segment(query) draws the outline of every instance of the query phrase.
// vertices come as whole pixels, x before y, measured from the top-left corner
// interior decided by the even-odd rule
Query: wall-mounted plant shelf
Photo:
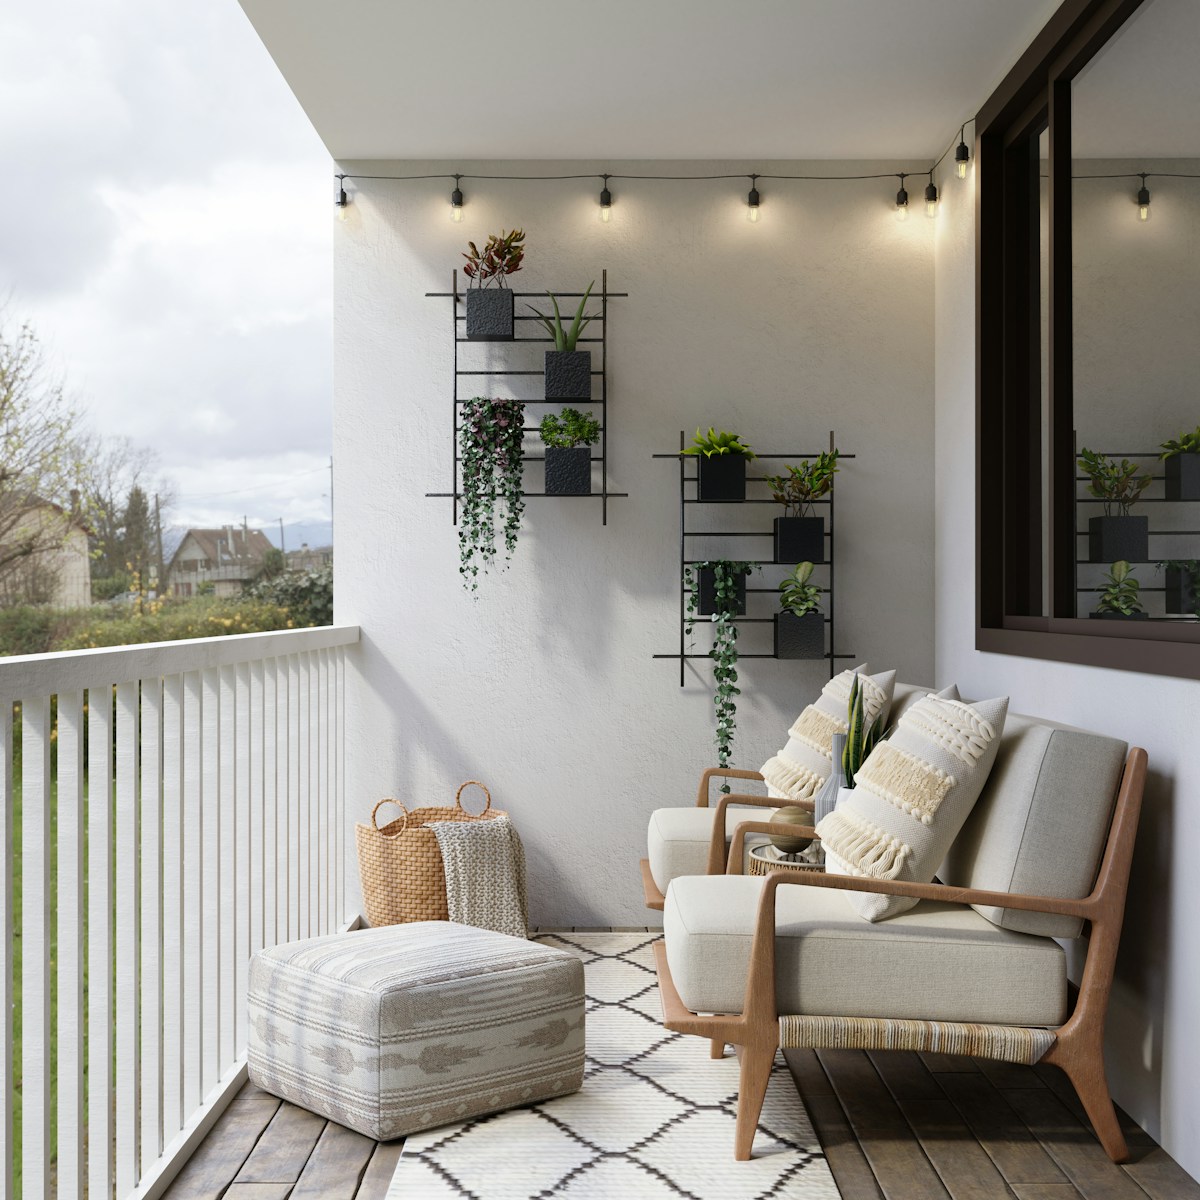
[[[1077,615],[1081,617],[1090,615],[1094,602],[1089,598],[1098,596],[1105,590],[1099,574],[1113,565],[1108,559],[1095,560],[1090,553],[1091,533],[1090,518],[1101,514],[1103,502],[1085,493],[1076,497],[1076,545],[1075,566],[1078,603]],[[1147,530],[1151,545],[1166,546],[1165,552],[1128,560],[1131,566],[1157,566],[1159,562],[1185,560],[1191,558],[1200,559],[1200,529],[1166,529],[1151,527]],[[1159,452],[1098,452],[1106,457],[1162,465]],[[1136,502],[1138,509],[1143,505],[1177,505],[1200,504],[1200,500],[1170,498],[1165,495],[1141,496]],[[1147,618],[1156,622],[1196,622],[1199,618],[1192,613],[1168,613]],[[1139,580],[1139,595],[1164,593],[1169,601],[1172,591],[1178,592],[1178,581],[1169,581],[1177,586],[1147,586]],[[1085,568],[1091,568],[1093,586],[1086,586],[1081,576]],[[1167,478],[1166,473],[1151,473],[1153,483],[1164,484]],[[1081,490],[1078,485],[1087,483],[1089,476],[1076,474],[1077,492]],[[1192,539],[1190,545],[1182,543],[1177,539]]]
[[[690,545],[696,539],[728,539],[741,542],[758,538],[773,552],[775,535],[772,521],[762,529],[695,529],[693,505],[702,504],[715,515],[736,512],[740,504],[781,506],[774,498],[748,495],[745,500],[719,503],[700,501],[698,497],[698,467],[690,471],[687,464],[696,462],[695,456],[684,454],[685,434],[681,430],[679,452],[654,454],[655,459],[676,460],[679,473],[679,648],[677,652],[653,654],[654,659],[678,659],[680,666],[680,687],[686,686],[686,660],[710,658],[708,653],[687,651],[687,621],[686,568],[707,560],[690,554]],[[812,502],[827,513],[825,563],[815,565],[815,570],[827,572],[826,585],[823,589],[828,649],[817,659],[788,658],[784,661],[828,661],[830,678],[836,673],[835,662],[858,657],[850,653],[837,653],[835,649],[835,487],[826,498]],[[779,592],[777,586],[753,586],[753,575],[747,585],[747,611],[753,611],[755,596],[768,595],[774,598],[769,615],[745,615],[731,618],[740,626],[765,625],[771,627],[773,637]],[[757,453],[751,470],[757,462],[815,459],[819,452]],[[738,660],[780,658],[774,651],[743,652],[739,647]],[[774,557],[754,560],[739,553],[728,556],[764,567],[778,565]],[[746,482],[752,487],[765,484],[765,474],[749,474]],[[853,454],[839,453],[838,464],[856,458]],[[829,449],[835,449],[835,435],[831,430]],[[698,617],[695,624],[701,624],[706,618]]]
[[[502,342],[468,339],[465,335],[465,292],[459,289],[459,271],[453,270],[451,292],[426,292],[426,298],[451,299],[454,352],[452,400],[453,442],[452,491],[426,493],[427,497],[452,498],[452,523],[458,525],[461,491],[459,437],[461,406],[472,398],[461,395],[460,378],[499,378],[544,377],[544,370],[464,367],[459,345],[482,346],[493,352],[499,347],[531,343],[553,346],[553,339],[542,332],[523,333],[522,329],[540,329],[538,317],[518,312],[515,318],[517,334],[514,339]],[[608,337],[608,301],[629,295],[608,291],[605,269],[601,274],[601,287],[590,296],[600,307],[589,328],[599,327],[599,336],[579,337],[579,345],[590,343],[599,347],[599,368],[591,371],[593,392],[598,389],[599,395],[586,400],[547,400],[541,397],[521,398],[526,406],[536,405],[547,411],[566,404],[575,407],[589,406],[600,410],[600,440],[589,461],[600,464],[600,491],[564,494],[531,489],[522,493],[527,498],[581,499],[598,498],[601,502],[602,524],[607,524],[607,508],[609,499],[627,497],[628,493],[610,490],[608,485],[610,412],[607,365]],[[546,301],[547,292],[513,291],[514,300]],[[583,292],[554,292],[557,299],[583,299]],[[544,454],[523,454],[523,462],[544,462]],[[522,432],[536,434],[539,425],[525,425]]]

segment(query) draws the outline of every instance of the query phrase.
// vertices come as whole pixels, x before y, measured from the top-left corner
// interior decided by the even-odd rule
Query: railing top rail
[[[361,631],[357,625],[328,626],[233,635],[0,658],[0,701],[11,702],[25,696],[50,695],[107,683],[121,683],[148,677],[176,674],[192,670],[229,665],[358,643]]]

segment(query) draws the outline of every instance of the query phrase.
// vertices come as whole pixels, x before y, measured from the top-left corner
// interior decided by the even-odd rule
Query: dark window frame
[[[980,111],[976,120],[977,222],[976,269],[976,503],[977,650],[1165,675],[1200,678],[1200,624],[1099,622],[1075,616],[1075,460],[1072,387],[1071,82],[1144,0],[1066,0]],[[1046,554],[1050,572],[1049,615],[1043,615],[1039,239],[1037,174],[1039,134],[1049,126],[1048,470],[1049,515]]]

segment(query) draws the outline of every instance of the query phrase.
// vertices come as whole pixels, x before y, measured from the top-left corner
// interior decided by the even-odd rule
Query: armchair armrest
[[[739,793],[731,793],[721,797],[717,805],[713,819],[707,868],[706,874],[721,874],[725,872],[726,857],[725,838],[726,811],[730,804],[735,804],[774,809],[781,806],[781,802],[775,798]],[[791,806],[812,809],[813,801],[809,799],[800,801],[788,802]]]
[[[710,767],[705,770],[701,776],[696,803],[698,807],[707,807],[709,803],[709,795],[710,781],[714,778],[725,778],[764,782],[764,777],[759,772],[733,768]]]

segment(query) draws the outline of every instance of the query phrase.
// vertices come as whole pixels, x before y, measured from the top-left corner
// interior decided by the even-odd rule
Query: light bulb
[[[1142,179],[1142,185],[1137,194],[1137,202],[1139,210],[1139,219],[1144,222],[1148,220],[1150,209],[1150,193],[1148,189],[1145,185],[1145,177],[1143,174]]]
[[[348,219],[349,201],[344,188],[340,188],[335,204],[338,220],[344,222]]]
[[[607,186],[607,175],[605,178],[605,184],[600,194],[600,218],[603,223],[609,223],[611,219],[612,196]]]
[[[901,185],[896,195],[896,219],[902,221],[907,220],[908,212],[909,197],[907,191],[904,186],[904,175],[900,176],[901,181]]]
[[[965,179],[967,174],[968,162],[966,159],[956,160],[956,174],[959,179]]]
[[[451,220],[455,223],[461,223],[463,219],[463,207],[460,205],[451,205]]]
[[[956,148],[955,155],[955,165],[957,177],[962,180],[966,178],[970,154],[963,135],[965,130],[965,125],[960,132],[960,142]]]
[[[459,186],[461,175],[455,175],[455,187],[452,192],[450,202],[451,205],[450,214],[452,222],[457,223],[461,223],[463,219],[463,211],[464,199],[463,194]]]
[[[906,203],[905,205],[898,205],[896,211],[896,219],[902,222],[907,220],[908,216],[908,207]]]
[[[603,223],[609,223],[611,220],[611,205],[602,205],[600,209],[600,218]]]
[[[925,191],[925,212],[928,217],[936,217],[938,205],[938,190],[931,180]]]
[[[748,220],[752,223],[758,223],[759,219],[760,203],[760,195],[756,186],[757,175],[751,176],[752,186],[748,194],[748,209],[747,214]]]
[[[1139,219],[1144,222],[1148,220],[1149,214],[1149,204],[1144,205],[1139,205]]]
[[[752,223],[758,223],[760,213],[760,209],[758,205],[753,205],[748,207],[748,220]]]

